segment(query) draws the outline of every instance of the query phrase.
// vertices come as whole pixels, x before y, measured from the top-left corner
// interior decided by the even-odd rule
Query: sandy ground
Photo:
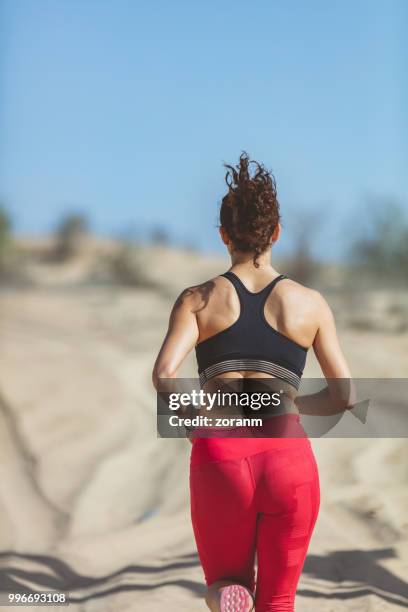
[[[5,290],[0,294],[0,580],[2,591],[12,592],[23,585],[71,592],[72,612],[114,611],[205,611],[203,600],[203,576],[195,551],[189,515],[188,474],[188,441],[157,439],[154,395],[150,382],[151,367],[166,326],[170,303],[180,289],[191,282],[197,269],[193,260],[184,277],[172,280],[162,271],[168,282],[166,291],[97,287],[69,287],[50,282],[38,288]],[[399,439],[322,439],[313,441],[321,473],[322,502],[320,515],[298,591],[297,610],[306,612],[400,610],[408,607],[408,564],[407,441]],[[341,330],[342,342],[355,376],[406,376],[408,371],[408,335]],[[306,374],[318,376],[318,367],[311,357]],[[192,359],[185,368],[185,375],[195,375]],[[199,268],[203,279],[215,263]]]

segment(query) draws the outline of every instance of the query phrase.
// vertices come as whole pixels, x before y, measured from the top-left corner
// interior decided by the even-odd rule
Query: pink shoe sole
[[[230,585],[222,589],[220,605],[220,612],[250,612],[253,608],[253,603],[252,598],[246,589],[240,585]]]

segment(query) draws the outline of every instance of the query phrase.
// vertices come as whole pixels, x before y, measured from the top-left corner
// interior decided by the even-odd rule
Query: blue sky
[[[95,232],[119,234],[133,227],[143,234],[153,226],[164,226],[173,237],[209,250],[218,248],[216,226],[218,205],[224,191],[222,162],[236,160],[243,149],[272,169],[276,176],[286,232],[281,248],[290,249],[301,225],[322,216],[321,231],[315,231],[315,250],[328,258],[340,254],[338,238],[354,230],[368,212],[363,203],[367,197],[396,199],[408,208],[407,50],[405,36],[408,13],[406,0],[306,0],[203,1],[169,0],[2,0],[0,82],[3,90],[0,109],[1,145],[0,198],[12,212],[17,233],[34,235],[50,232],[66,209],[85,210]]]

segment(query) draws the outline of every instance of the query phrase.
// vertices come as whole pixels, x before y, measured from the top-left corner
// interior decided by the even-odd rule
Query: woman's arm
[[[194,290],[188,289],[181,293],[174,305],[170,315],[168,330],[156,360],[153,370],[152,377],[153,385],[158,388],[159,379],[164,378],[176,378],[179,367],[198,341],[199,333],[196,315],[197,308],[195,303],[196,299]]]
[[[352,407],[355,401],[355,395],[350,372],[347,362],[340,346],[333,314],[327,302],[320,294],[316,293],[317,329],[313,344],[314,352],[327,382],[328,387],[315,394],[298,397],[296,403],[301,414],[326,416],[336,414]]]
[[[318,293],[317,303],[318,307],[318,327],[314,341],[313,346],[314,351],[323,373],[327,379],[343,378],[348,380],[351,376],[350,371],[344,355],[340,346],[333,314],[326,300]]]

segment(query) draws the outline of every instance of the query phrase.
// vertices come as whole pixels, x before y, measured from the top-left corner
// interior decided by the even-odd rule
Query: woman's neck
[[[253,253],[233,252],[231,255],[231,267],[238,267],[242,269],[252,269],[256,271],[261,271],[272,268],[271,257],[271,250],[269,249],[257,257],[258,267],[255,267],[253,261],[254,255]]]

